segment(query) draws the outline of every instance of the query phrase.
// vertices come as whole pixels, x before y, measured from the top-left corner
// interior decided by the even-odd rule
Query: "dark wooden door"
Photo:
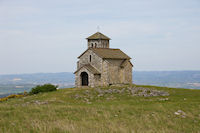
[[[82,86],[88,86],[88,74],[86,72],[82,72],[81,75],[82,82]]]

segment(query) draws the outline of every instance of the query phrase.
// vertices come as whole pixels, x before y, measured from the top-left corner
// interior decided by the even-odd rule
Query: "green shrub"
[[[56,91],[58,86],[57,86],[50,84],[45,84],[43,85],[37,85],[36,87],[32,88],[32,89],[29,94],[36,94],[42,92],[47,92]]]

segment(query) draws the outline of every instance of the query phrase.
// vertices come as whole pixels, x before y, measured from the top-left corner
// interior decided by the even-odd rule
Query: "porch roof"
[[[87,65],[84,65],[78,69],[78,70],[74,72],[74,74],[81,70],[83,68],[85,68],[89,71],[94,74],[100,74],[100,72],[95,68],[89,64],[85,64]]]

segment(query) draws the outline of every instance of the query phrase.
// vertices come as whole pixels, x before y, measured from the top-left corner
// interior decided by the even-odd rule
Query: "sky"
[[[0,74],[9,74],[59,72],[74,72],[76,68],[77,57],[87,49],[87,37],[97,32],[97,26],[99,26],[101,32],[111,38],[110,45],[111,48],[119,48],[131,57],[134,67],[133,71],[150,71],[193,70],[200,70],[200,0],[83,0],[85,1],[77,0],[0,0]]]

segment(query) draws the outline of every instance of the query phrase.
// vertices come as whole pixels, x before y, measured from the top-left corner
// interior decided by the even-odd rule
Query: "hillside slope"
[[[75,88],[65,89],[59,90],[55,92],[46,93],[20,98],[11,99],[4,102],[0,102],[0,132],[3,133],[44,133],[62,133],[73,132],[78,133],[82,132],[89,133],[100,132],[98,133],[107,132],[150,132],[154,133],[167,132],[200,132],[200,90],[179,89],[150,86],[136,86],[127,86],[103,88],[102,89],[86,88],[79,89]],[[147,97],[135,95],[134,96],[129,93],[128,88],[134,88],[132,87],[154,90],[159,90],[170,93],[170,96],[153,96]],[[149,90],[146,91],[149,95]],[[139,94],[140,92],[135,93]]]

